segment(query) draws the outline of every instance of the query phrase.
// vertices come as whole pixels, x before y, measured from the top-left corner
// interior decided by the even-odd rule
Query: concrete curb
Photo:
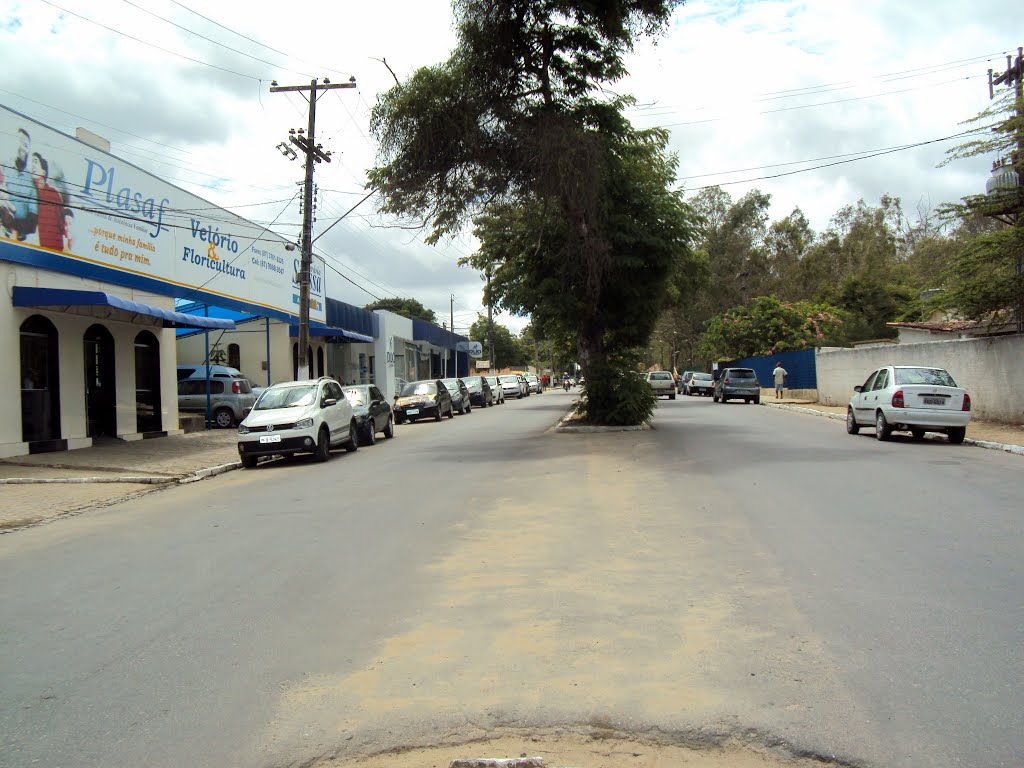
[[[203,479],[221,474],[241,468],[241,460],[199,470],[198,470],[185,477],[178,480],[178,484],[186,484],[199,481]]]
[[[963,444],[983,448],[1002,451],[1017,455],[1024,455],[1024,446],[965,438]],[[845,421],[845,416],[839,414],[777,403],[768,403],[762,402],[761,405],[769,407],[820,416],[840,421]],[[940,440],[945,441],[945,436],[934,434],[930,434],[925,437],[931,440]]]
[[[178,478],[163,476],[159,477],[149,476],[118,476],[114,477],[89,477],[67,478],[0,478],[0,485],[43,484],[85,484],[108,483],[145,484],[169,484],[178,482]]]

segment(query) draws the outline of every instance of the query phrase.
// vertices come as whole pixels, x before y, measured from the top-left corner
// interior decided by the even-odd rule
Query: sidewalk
[[[131,498],[179,483],[191,482],[239,467],[235,429],[211,430],[132,442],[105,440],[85,449],[0,459],[0,533]]]
[[[115,503],[176,484],[191,482],[239,467],[235,429],[203,431],[127,443],[115,440],[103,441],[89,448],[63,452],[39,454],[0,460],[0,534],[97,507]],[[974,421],[968,427],[966,444],[1024,454],[1024,427]],[[761,406],[841,420],[845,417],[845,406],[826,406],[811,401],[764,398]],[[842,423],[836,423],[837,432],[844,429]]]

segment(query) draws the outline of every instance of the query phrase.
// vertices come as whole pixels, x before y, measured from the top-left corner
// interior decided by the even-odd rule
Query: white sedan
[[[963,443],[971,414],[971,400],[967,392],[957,386],[950,374],[944,369],[918,366],[885,366],[871,373],[863,385],[854,387],[855,393],[849,403],[846,420],[848,434],[857,434],[862,426],[874,426],[876,438],[881,441],[888,440],[894,430],[909,431],[915,440],[921,440],[928,431],[945,433],[952,444]]]

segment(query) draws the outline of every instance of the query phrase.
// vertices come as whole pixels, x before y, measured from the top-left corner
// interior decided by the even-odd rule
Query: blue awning
[[[309,334],[312,337],[330,337],[336,340],[343,340],[353,342],[373,343],[375,341],[374,337],[337,327],[328,326],[320,323],[310,323]],[[290,325],[289,334],[291,338],[297,338],[299,334],[299,325],[296,323]]]
[[[18,307],[29,307],[76,314],[140,324],[157,325],[168,328],[201,328],[223,330],[235,330],[235,323],[229,319],[205,317],[178,312],[132,301],[100,291],[42,288],[14,286],[12,294],[12,305]],[[140,318],[153,319],[146,322],[140,322]]]

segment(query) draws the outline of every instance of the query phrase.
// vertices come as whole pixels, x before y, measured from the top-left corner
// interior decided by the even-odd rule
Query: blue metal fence
[[[720,364],[719,368],[730,367],[743,367],[752,368],[756,373],[763,388],[774,388],[772,374],[777,362],[787,371],[786,389],[817,389],[815,348],[811,348],[793,352],[783,352],[768,356],[753,357]]]

